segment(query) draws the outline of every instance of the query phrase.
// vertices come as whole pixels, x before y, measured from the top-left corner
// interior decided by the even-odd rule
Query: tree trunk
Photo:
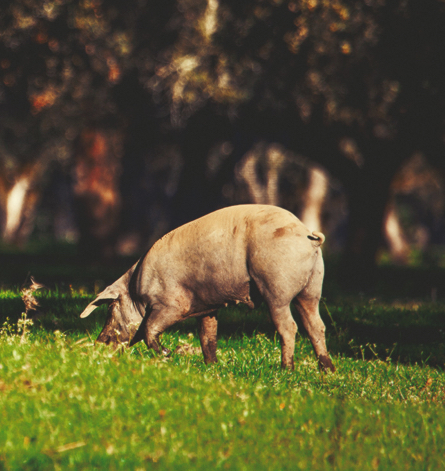
[[[325,171],[319,167],[313,166],[308,169],[309,179],[307,188],[304,197],[301,217],[301,221],[312,231],[322,231],[322,219],[323,205],[328,191],[329,185],[328,177]]]
[[[79,230],[79,245],[82,255],[90,260],[107,259],[114,255],[116,237],[120,218],[121,202],[119,183],[121,168],[120,160],[122,155],[122,135],[114,130],[94,129],[90,128],[82,132],[78,142],[75,155],[73,193],[74,191],[76,217]]]
[[[6,175],[2,170],[0,185],[0,194],[2,233],[3,238],[6,242],[18,245],[24,244],[28,239],[32,232],[37,208],[41,195],[41,183],[42,175],[45,171],[48,165],[43,161],[38,159],[32,163],[24,166],[15,171],[10,182]]]
[[[383,241],[383,232],[388,202],[390,198],[390,186],[396,172],[405,155],[403,147],[398,148],[395,141],[378,143],[375,146],[368,142],[368,149],[374,149],[365,161],[358,177],[353,181],[346,182],[349,205],[349,221],[348,234],[342,262],[342,273],[341,277],[344,287],[356,291],[372,292],[375,288],[376,281],[376,258]]]
[[[249,199],[251,203],[262,204],[279,205],[280,201],[279,192],[279,177],[285,158],[283,149],[276,144],[270,144],[260,143],[244,156],[235,169],[235,178],[242,184],[246,186]],[[263,178],[260,178],[259,171],[261,165]]]
[[[208,165],[209,152],[215,143],[230,139],[231,129],[227,118],[213,114],[210,109],[206,108],[190,118],[186,128],[180,132],[180,140],[181,155],[183,159],[183,169],[173,203],[173,226],[176,227],[206,214],[217,208],[221,197],[221,181],[209,178]]]
[[[384,217],[384,233],[392,261],[401,264],[406,264],[408,259],[409,251],[409,245],[404,234],[395,206],[394,202],[390,197]]]

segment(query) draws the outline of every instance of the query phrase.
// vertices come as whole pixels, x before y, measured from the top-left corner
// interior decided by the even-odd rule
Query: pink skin
[[[123,276],[103,292],[86,308],[80,317],[87,317],[100,303],[111,302],[107,322],[97,341],[116,345],[130,341],[130,346],[142,340],[157,352],[165,352],[159,341],[160,335],[169,327],[190,317],[198,317],[201,346],[206,364],[216,362],[217,328],[216,310],[230,303],[244,303],[253,308],[249,287],[254,283],[269,309],[271,317],[280,336],[282,348],[282,367],[293,369],[295,338],[297,327],[290,310],[290,302],[294,303],[298,310],[322,370],[335,371],[326,347],[325,328],[319,314],[319,307],[324,271],[321,249],[324,237],[321,233],[311,233],[294,215],[278,207],[263,205],[240,205],[222,209],[178,228],[157,241],[147,254]]]

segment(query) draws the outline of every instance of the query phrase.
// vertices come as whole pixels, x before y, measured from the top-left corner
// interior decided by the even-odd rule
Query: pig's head
[[[143,318],[130,295],[129,288],[129,282],[131,274],[127,272],[126,274],[99,294],[94,301],[90,303],[80,315],[81,318],[85,318],[94,310],[99,306],[105,303],[109,305],[106,323],[96,341],[117,347],[123,344],[128,344],[131,339],[137,330]]]

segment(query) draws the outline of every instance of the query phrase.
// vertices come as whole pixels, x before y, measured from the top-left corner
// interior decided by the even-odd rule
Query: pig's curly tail
[[[317,242],[317,244],[316,244],[318,247],[322,245],[324,243],[325,239],[325,237],[323,233],[317,231],[313,231],[311,236],[310,234],[308,237],[308,238],[313,241]]]

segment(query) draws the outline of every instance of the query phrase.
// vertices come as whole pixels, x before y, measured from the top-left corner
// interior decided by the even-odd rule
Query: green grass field
[[[83,321],[78,316],[97,291],[125,270],[119,266],[87,269],[72,264],[73,259],[56,250],[50,263],[43,263],[45,256],[16,259],[14,253],[3,258],[3,267],[11,267],[9,282],[0,291],[0,470],[120,470],[171,469],[290,470],[434,470],[445,469],[445,304],[440,289],[440,277],[434,277],[440,301],[427,301],[431,279],[418,272],[399,272],[413,297],[388,295],[388,284],[397,269],[389,267],[382,272],[382,294],[375,299],[363,295],[345,296],[336,290],[328,268],[321,314],[328,330],[327,343],[338,372],[321,375],[302,325],[296,341],[294,372],[280,370],[280,344],[265,309],[227,308],[219,314],[218,365],[204,366],[194,320],[176,326],[164,334],[163,343],[174,352],[168,359],[148,351],[142,343],[121,352],[93,343],[105,321],[106,309],[104,305]],[[23,266],[52,288],[38,293],[43,315],[31,323],[22,317],[24,307],[17,285],[27,276]],[[412,274],[425,284],[420,296],[410,285],[420,289]]]

